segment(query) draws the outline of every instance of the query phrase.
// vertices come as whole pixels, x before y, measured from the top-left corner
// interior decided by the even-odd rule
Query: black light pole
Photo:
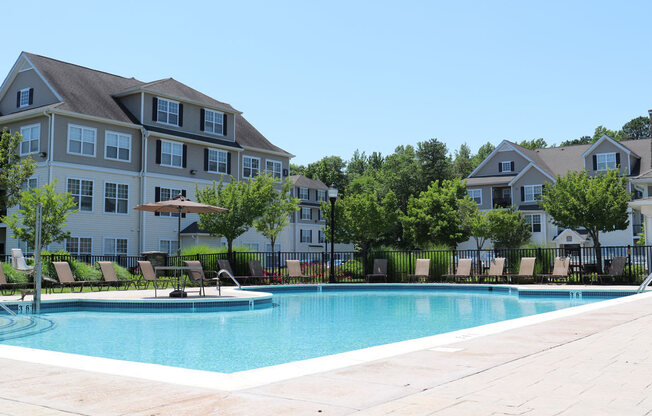
[[[334,183],[328,188],[328,194],[331,204],[331,236],[330,240],[331,244],[330,274],[329,279],[329,283],[336,283],[335,277],[334,252],[334,240],[335,218],[335,203],[338,194],[338,190]]]

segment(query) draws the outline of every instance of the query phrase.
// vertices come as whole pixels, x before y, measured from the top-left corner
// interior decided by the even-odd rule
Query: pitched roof
[[[296,186],[299,186],[314,189],[322,189],[326,190],[329,188],[322,181],[308,178],[302,175],[292,175],[287,178],[291,182]]]

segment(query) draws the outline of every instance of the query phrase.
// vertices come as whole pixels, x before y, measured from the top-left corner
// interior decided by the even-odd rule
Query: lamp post
[[[328,190],[328,194],[331,205],[331,239],[330,237],[331,247],[330,270],[329,283],[336,283],[335,277],[334,262],[334,239],[335,217],[335,202],[337,198],[338,194],[338,190],[335,184],[333,182]]]

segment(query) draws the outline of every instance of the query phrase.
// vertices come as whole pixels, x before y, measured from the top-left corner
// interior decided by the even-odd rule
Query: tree
[[[273,198],[274,188],[274,181],[269,175],[259,175],[254,180],[244,181],[232,181],[225,185],[221,179],[219,183],[213,182],[213,185],[202,188],[196,187],[196,199],[201,203],[223,207],[229,210],[221,213],[200,213],[199,227],[205,230],[212,236],[222,236],[227,239],[228,255],[232,256],[232,247],[234,239],[244,233],[253,225],[253,221],[264,213],[267,206]]]
[[[302,165],[292,164],[291,162],[290,167],[290,175],[304,175],[305,177],[305,173],[306,167]]]
[[[523,214],[513,206],[507,208],[495,209],[487,212],[486,219],[490,238],[493,242],[495,248],[519,248],[529,240],[531,236],[531,229],[530,225],[526,220]]]
[[[520,146],[533,150],[544,148],[548,147],[548,145],[544,138],[537,138],[539,139],[526,140],[522,140],[519,144]]]
[[[274,252],[275,242],[279,233],[290,223],[289,216],[299,210],[299,206],[300,200],[291,196],[290,191],[290,183],[286,181],[282,186],[280,190],[274,190],[271,198],[263,213],[259,218],[255,219],[253,223],[256,230],[270,240],[272,256],[274,260]]]
[[[466,222],[467,225],[470,229],[470,233],[476,243],[477,250],[481,250],[487,240],[491,238],[490,225],[486,215],[482,212],[478,211],[477,206],[475,212],[468,216]]]
[[[473,166],[473,170],[483,161],[495,150],[495,146],[491,142],[487,142],[487,143],[481,146],[476,154],[472,157]]]
[[[560,146],[562,147],[569,146],[587,144],[589,144],[593,142],[593,140],[591,136],[583,136],[578,139],[574,139],[568,140],[561,142]]]
[[[600,232],[607,232],[626,229],[628,225],[628,218],[627,211],[630,195],[627,189],[627,178],[620,175],[618,169],[614,169],[602,174],[591,176],[588,171],[570,172],[563,176],[557,176],[555,183],[546,186],[542,198],[542,206],[552,217],[555,225],[576,230],[580,228],[586,229],[593,242],[595,250],[598,267],[601,271],[602,258],[601,253]]]
[[[448,153],[447,146],[435,138],[426,141],[417,143],[416,155],[419,166],[422,179],[422,189],[426,189],[431,183],[438,180],[440,181],[452,178],[453,174],[452,169],[452,163]]]
[[[645,138],[650,137],[650,126],[648,117],[641,116],[633,119],[628,122],[622,127],[622,131],[626,139],[633,140],[637,140]]]
[[[0,135],[0,188],[5,191],[0,193],[0,206],[7,207],[15,205],[19,197],[23,198],[21,194],[23,184],[34,172],[36,162],[30,157],[21,158],[18,152],[19,147],[22,141],[22,135],[17,132],[11,135],[5,127]]]
[[[614,140],[618,141],[626,139],[625,133],[621,130],[615,131],[611,130],[601,125],[596,127],[592,140],[594,142],[600,139],[604,135],[606,135]]]
[[[470,229],[464,225],[465,216],[468,212],[468,201],[475,204],[468,196],[465,185],[459,178],[440,182],[436,181],[431,184],[426,191],[421,192],[418,198],[412,196],[409,200],[406,212],[401,217],[404,238],[419,247],[425,247],[432,243],[441,243],[451,247],[468,239],[470,235]]]
[[[334,183],[339,190],[345,190],[348,184],[347,177],[345,173],[346,163],[340,156],[327,156],[316,162],[312,163],[308,165],[304,173],[306,177],[313,179],[318,179],[328,186]]]
[[[453,171],[454,177],[464,179],[470,174],[473,169],[473,164],[470,147],[464,142],[460,147],[460,149],[455,151],[455,157],[453,163]]]
[[[386,157],[381,169],[375,175],[372,171],[371,179],[371,186],[375,181],[375,188],[381,197],[388,193],[391,190],[395,195],[398,200],[399,207],[403,212],[406,208],[409,197],[427,188],[422,185],[425,183],[422,176],[415,149],[410,145],[405,146],[401,145],[396,148],[394,153]]]
[[[40,203],[42,207],[41,216],[42,220],[41,233],[41,246],[44,247],[54,242],[58,242],[69,237],[70,233],[62,230],[69,215],[77,211],[77,204],[71,193],[55,193],[56,180],[51,183],[45,185],[41,188],[32,188],[21,192],[19,199],[19,210],[8,216],[3,216],[2,220],[13,233],[13,238],[29,242],[36,248],[35,234],[36,216],[36,206]]]

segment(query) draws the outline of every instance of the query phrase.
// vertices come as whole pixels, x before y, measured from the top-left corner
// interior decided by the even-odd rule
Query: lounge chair
[[[294,280],[300,282],[305,282],[306,280],[310,280],[310,276],[304,275],[302,274],[300,262],[299,260],[286,260],[288,272],[288,279]]]
[[[553,270],[551,274],[543,274],[538,276],[541,280],[542,283],[547,282],[568,282],[569,275],[570,261],[570,257],[556,257],[555,260]]]
[[[15,249],[11,249],[11,256],[12,266],[17,270],[27,274],[30,274],[34,272],[34,266],[28,266],[22,252],[20,248]]]
[[[409,274],[408,277],[409,281],[415,280],[424,281],[428,281],[430,277],[430,259],[416,259],[415,274]]]
[[[459,259],[458,262],[457,268],[454,274],[443,275],[447,280],[452,279],[456,281],[470,281],[472,277],[471,273],[472,267],[472,259],[468,258],[463,259]]]
[[[260,261],[256,260],[248,260],[248,264],[250,271],[250,276],[245,277],[249,280],[256,282],[260,281],[264,282],[267,278],[265,274],[264,270]]]
[[[101,291],[101,286],[114,287],[118,288],[123,285],[126,290],[131,284],[135,286],[135,282],[131,280],[119,280],[116,273],[112,262],[108,261],[98,261],[103,278],[103,282],[98,282],[98,287]]]
[[[80,292],[82,291],[87,282],[85,281],[76,281],[74,276],[70,268],[69,262],[52,262],[56,272],[58,280],[56,284],[60,286],[62,292],[65,287],[73,288],[78,287]]]
[[[529,283],[534,283],[536,280],[534,272],[536,257],[522,257],[521,260],[518,274],[507,275],[508,280],[511,282],[520,284]]]
[[[199,293],[201,296],[205,296],[204,282],[209,283],[215,283],[219,296],[221,296],[221,289],[220,280],[217,275],[217,271],[204,271],[200,261],[194,260],[190,261],[184,261],[184,265],[190,268],[188,272],[191,281],[200,283],[200,289]],[[212,278],[206,278],[206,274],[210,274],[216,276]]]
[[[167,278],[165,279],[161,279],[157,277],[154,269],[150,261],[138,261],[138,265],[142,276],[144,285],[142,287],[146,289],[150,283],[153,285],[155,292],[155,297],[157,297],[158,284],[163,283],[164,285],[168,283],[177,283],[177,279],[171,279]]]
[[[372,273],[366,275],[366,282],[370,282],[375,279],[383,279],[384,282],[387,282],[387,259],[374,259]]]
[[[18,289],[22,289],[24,290],[28,289],[33,288],[33,284],[25,282],[17,283],[8,283],[7,279],[1,264],[0,265],[0,293],[5,294],[14,293]],[[23,297],[24,299],[24,294]]]
[[[598,280],[600,284],[609,283],[614,283],[617,278],[621,277],[624,273],[627,260],[626,256],[615,256],[612,260],[609,270],[606,274],[602,275],[598,275]]]
[[[491,260],[489,269],[487,274],[479,276],[479,283],[487,280],[492,280],[496,281],[501,280],[507,280],[504,274],[505,258],[503,257],[498,257]]]

